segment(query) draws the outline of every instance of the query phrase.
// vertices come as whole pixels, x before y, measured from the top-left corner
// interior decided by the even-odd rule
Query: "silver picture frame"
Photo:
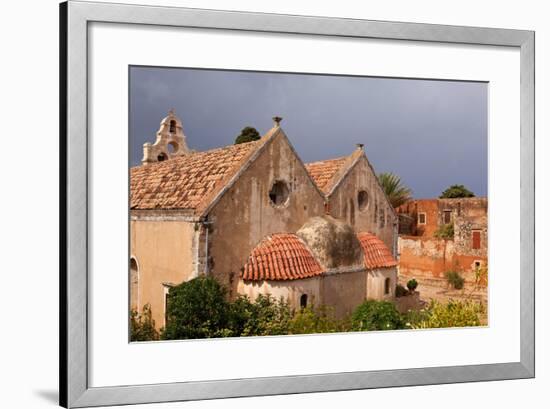
[[[70,1],[60,4],[60,296],[60,404],[66,408],[225,398],[436,384],[530,378],[535,377],[535,277],[534,268],[535,212],[534,135],[535,33],[531,31],[333,18],[222,11],[166,7]],[[368,38],[515,47],[520,50],[521,168],[520,300],[521,304],[520,343],[521,353],[519,361],[492,364],[371,371],[210,381],[102,387],[90,387],[88,376],[88,220],[88,89],[88,24],[92,22],[99,22],[200,28],[343,37]]]

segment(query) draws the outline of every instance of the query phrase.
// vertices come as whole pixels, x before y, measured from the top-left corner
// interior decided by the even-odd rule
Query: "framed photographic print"
[[[61,5],[61,247],[60,403],[65,408],[525,378],[534,377],[534,32],[526,31],[69,1]]]

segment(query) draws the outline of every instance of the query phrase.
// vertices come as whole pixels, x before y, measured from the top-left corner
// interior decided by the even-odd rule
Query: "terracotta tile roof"
[[[206,207],[237,172],[257,148],[262,144],[262,140],[224,147],[207,151],[197,152],[160,162],[134,167],[130,171],[130,209],[200,209]]]
[[[321,275],[323,271],[320,265],[314,257],[307,245],[295,234],[279,233],[266,237],[254,248],[241,272],[241,277],[245,280],[291,280],[307,278]]]
[[[365,267],[368,269],[387,267],[393,267],[397,265],[397,262],[384,242],[372,233],[362,232],[357,234],[357,236],[363,248]]]
[[[305,164],[307,170],[316,184],[323,193],[328,193],[333,185],[335,176],[342,168],[348,159],[348,157],[341,157],[332,159]]]

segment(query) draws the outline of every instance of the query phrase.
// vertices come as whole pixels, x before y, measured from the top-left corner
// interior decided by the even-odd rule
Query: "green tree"
[[[452,185],[441,193],[440,198],[460,198],[475,197],[474,193],[467,189],[464,185],[460,185],[456,184],[457,185]]]
[[[260,139],[261,137],[258,131],[253,127],[247,126],[241,130],[241,133],[237,136],[235,140],[235,144],[239,144],[244,143],[255,141]]]
[[[378,175],[378,179],[382,187],[392,206],[395,208],[411,200],[411,196],[412,190],[402,184],[400,177],[392,173],[382,173]]]
[[[162,334],[162,339],[190,339],[231,336],[232,332],[228,329],[229,319],[229,304],[226,299],[225,289],[212,277],[198,277],[171,288],[167,297],[166,325]]]

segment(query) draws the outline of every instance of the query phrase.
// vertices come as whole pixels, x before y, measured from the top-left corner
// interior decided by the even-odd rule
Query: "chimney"
[[[357,149],[364,150],[364,144],[360,143],[358,143],[356,144],[357,148]]]
[[[272,118],[274,122],[274,126],[277,127],[281,126],[280,125],[280,121],[281,122],[283,118],[278,116],[276,116]]]

